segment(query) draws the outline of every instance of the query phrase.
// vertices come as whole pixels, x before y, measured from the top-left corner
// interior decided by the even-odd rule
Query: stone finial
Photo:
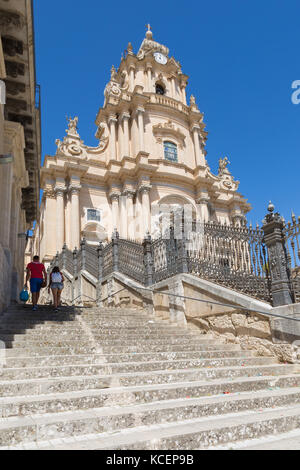
[[[150,24],[147,24],[146,26],[147,30],[146,34],[146,38],[151,40],[153,37],[153,33],[152,33]]]
[[[269,204],[267,209],[269,213],[270,211],[270,213],[274,212],[275,208],[274,204],[270,201],[269,200]]]

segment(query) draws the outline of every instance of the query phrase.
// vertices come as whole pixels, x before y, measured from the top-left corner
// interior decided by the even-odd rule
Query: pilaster
[[[115,160],[117,159],[116,146],[116,131],[117,119],[115,115],[110,115],[108,121],[110,132],[110,154],[111,160]]]

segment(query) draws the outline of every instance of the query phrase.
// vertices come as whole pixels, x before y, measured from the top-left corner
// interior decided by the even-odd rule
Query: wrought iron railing
[[[145,280],[144,253],[143,245],[137,242],[131,241],[132,240],[119,239],[118,244],[118,260],[119,272],[120,272],[141,283],[144,284]]]
[[[86,244],[85,249],[85,270],[89,272],[91,274],[97,279],[98,279],[99,269],[98,270],[97,255],[97,247]]]
[[[262,230],[244,226],[240,227],[218,224],[220,223],[204,223],[198,234],[188,244],[188,272],[195,274],[202,278],[215,282],[260,299],[270,301],[270,281],[268,271],[267,251],[263,241],[264,235]]]
[[[103,248],[102,257],[103,255],[103,269],[102,274],[103,278],[107,277],[109,275],[113,272],[113,257],[112,246],[112,242]]]
[[[191,224],[192,231],[186,235],[182,226],[179,230],[171,227],[167,237],[153,240],[148,234],[142,244],[131,240],[120,239],[117,231],[113,234],[111,242],[105,246],[100,243],[98,247],[91,246],[83,240],[78,251],[71,252],[65,245],[62,252],[56,255],[51,266],[58,264],[77,278],[81,271],[87,270],[98,282],[115,272],[120,272],[143,285],[149,286],[180,273],[189,273],[256,298],[270,302],[275,306],[288,304],[294,302],[300,302],[300,218],[292,217],[292,222],[285,224],[278,213],[273,214],[274,206],[270,204],[262,229],[243,226],[224,225],[217,223]]]
[[[295,302],[300,302],[300,216],[297,220],[294,214],[292,214],[292,220],[283,226],[283,232],[287,254],[287,260],[288,266],[290,273],[291,287],[294,297]]]

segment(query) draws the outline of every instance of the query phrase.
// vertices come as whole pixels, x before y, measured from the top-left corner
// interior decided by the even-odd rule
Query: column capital
[[[152,186],[149,184],[143,184],[138,188],[138,192],[142,194],[143,193],[150,193]]]
[[[54,191],[57,197],[57,195],[62,195],[67,191],[67,187],[65,186],[56,186],[54,187]]]
[[[78,194],[80,192],[81,186],[82,185],[69,185],[69,186],[68,190],[72,193],[70,194]]]
[[[121,120],[125,120],[127,119],[129,120],[131,116],[129,111],[125,111],[120,114],[120,118]]]
[[[109,193],[109,195],[111,202],[117,201],[118,202],[121,195],[121,193],[117,191],[113,191]]]
[[[202,197],[198,197],[196,200],[196,204],[208,204],[210,201],[210,197],[208,196],[200,196]]]
[[[55,199],[56,195],[55,197],[55,192],[53,188],[48,187],[43,190],[43,198],[51,199]]]
[[[123,195],[127,197],[128,199],[132,199],[132,201],[136,193],[134,190],[126,189],[125,191],[124,189]]]
[[[200,131],[201,129],[198,123],[191,123],[190,127],[190,131],[192,132],[196,131]]]
[[[112,122],[116,124],[117,122],[117,116],[115,115],[111,115],[108,117],[108,121],[107,119],[109,126]]]

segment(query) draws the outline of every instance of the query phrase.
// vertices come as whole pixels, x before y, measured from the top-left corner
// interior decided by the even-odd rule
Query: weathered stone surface
[[[52,311],[43,307],[38,311],[36,317],[26,310],[14,307],[0,319],[0,332],[11,347],[5,351],[5,363],[0,373],[0,447],[24,445],[28,448],[47,448],[50,442],[52,448],[61,448],[65,438],[65,449],[100,448],[115,447],[111,440],[117,435],[119,446],[126,448],[151,448],[153,442],[152,427],[156,435],[165,428],[164,438],[154,445],[158,448],[166,446],[185,449],[189,445],[204,448],[212,442],[205,430],[193,431],[195,424],[210,417],[219,415],[213,443],[232,442],[235,438],[225,431],[227,421],[246,412],[264,407],[271,410],[275,407],[297,407],[300,402],[300,366],[278,364],[277,358],[284,353],[277,344],[271,352],[268,339],[236,334],[236,327],[245,328],[242,317],[229,314],[203,319],[201,332],[193,323],[193,329],[184,329],[159,322],[140,311],[122,309],[64,309],[51,320]],[[258,431],[250,422],[249,412],[245,420],[245,436],[250,437],[264,433],[269,429],[266,417]],[[250,331],[268,332],[259,316],[250,323]],[[121,436],[134,436],[131,441],[122,441]],[[149,434],[149,440],[142,439],[145,429]],[[233,427],[236,438],[241,426]],[[290,422],[298,421],[295,416]]]
[[[222,315],[220,316],[212,317],[208,317],[207,321],[212,329],[220,333],[229,333],[234,336],[235,334],[235,329],[231,320],[231,317],[228,315]]]

